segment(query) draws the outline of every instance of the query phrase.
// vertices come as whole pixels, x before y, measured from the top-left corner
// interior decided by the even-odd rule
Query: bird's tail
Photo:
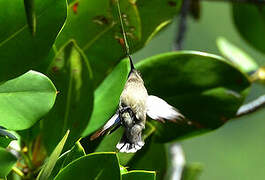
[[[126,135],[126,133],[124,133],[121,139],[117,145],[116,144],[116,148],[121,152],[128,153],[134,153],[141,149],[144,145],[144,142],[141,140],[134,143],[130,142]]]

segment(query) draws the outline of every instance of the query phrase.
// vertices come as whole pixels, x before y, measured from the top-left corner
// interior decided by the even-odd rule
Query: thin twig
[[[261,108],[264,107],[265,107],[265,95],[263,95],[259,97],[255,100],[254,100],[251,102],[240,107],[238,111],[237,112],[236,117],[238,117],[249,114],[256,111]]]
[[[173,45],[173,49],[176,50],[181,50],[183,45],[183,43],[185,36],[187,28],[187,18],[190,7],[190,0],[184,0],[182,4],[181,11],[180,10],[180,15],[178,27],[178,33],[174,44]]]

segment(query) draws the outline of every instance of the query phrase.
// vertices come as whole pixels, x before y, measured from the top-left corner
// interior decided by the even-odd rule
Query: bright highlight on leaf
[[[0,85],[0,115],[0,125],[10,130],[21,130],[29,128],[47,113],[48,113],[53,106],[56,96],[56,89],[50,79],[44,75],[35,71],[30,71],[14,79],[5,82]]]
[[[230,61],[236,66],[244,72],[249,73],[256,71],[258,68],[258,66],[256,62],[250,56],[223,37],[219,37],[217,40],[217,45],[222,54]]]

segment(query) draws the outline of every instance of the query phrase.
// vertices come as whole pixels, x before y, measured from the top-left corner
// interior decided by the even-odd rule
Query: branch
[[[183,41],[185,36],[187,23],[187,16],[189,11],[190,5],[190,1],[192,0],[184,0],[182,4],[181,10],[180,13],[180,17],[178,25],[178,33],[175,41],[173,45],[173,49],[176,50],[180,50],[182,49]]]
[[[265,95],[263,95],[261,96],[255,100],[254,100],[251,102],[242,106],[241,106],[237,112],[236,117],[238,117],[249,114],[256,111],[261,108],[265,106]]]

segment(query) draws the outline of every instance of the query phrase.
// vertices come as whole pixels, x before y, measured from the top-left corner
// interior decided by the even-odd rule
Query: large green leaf
[[[116,0],[114,1],[105,0],[97,1],[84,0],[72,5],[69,8],[69,15],[67,19],[66,24],[62,32],[56,42],[56,47],[60,47],[71,38],[75,39],[80,47],[81,47],[91,62],[92,69],[98,72],[94,78],[95,85],[98,86],[102,82],[104,78],[112,69],[125,55],[124,45],[122,39],[121,29],[118,14]],[[181,4],[181,0],[163,1],[157,0],[153,1],[137,0],[139,1],[129,0],[120,0],[122,14],[126,32],[131,50],[133,52],[142,47],[160,30],[172,20],[173,16],[177,14],[179,5]]]
[[[49,179],[49,178],[56,163],[62,151],[69,134],[70,131],[68,130],[64,136],[53,151],[48,160],[44,165],[39,174],[38,175],[37,180],[45,180]]]
[[[258,68],[258,66],[256,62],[246,53],[234,45],[223,37],[219,37],[217,40],[217,45],[222,54],[236,66],[244,72],[248,73],[255,72]]]
[[[119,98],[124,86],[127,79],[127,76],[129,72],[129,61],[130,60],[126,59],[122,61],[121,61],[109,75],[101,84],[96,90],[95,93],[94,107],[91,118],[84,132],[83,131],[83,136],[86,136],[95,131],[103,125],[115,112],[118,106],[119,100]]]
[[[10,1],[0,0],[0,5],[1,9],[0,14],[0,25],[1,29],[0,34],[0,60],[1,64],[0,69],[0,81],[1,81],[13,78],[25,72],[38,66],[38,64],[42,62],[48,54],[49,50],[51,47],[66,18],[66,0],[35,0],[35,12],[38,23],[36,30],[35,36],[32,36],[30,29],[28,27],[24,8],[24,4],[22,0],[14,0]]]
[[[130,171],[122,175],[122,179],[125,180],[137,180],[135,179],[144,180],[155,180],[156,178],[156,173],[154,171],[150,171],[136,170],[132,170],[134,171]]]
[[[50,80],[44,75],[40,73],[34,71],[30,71],[19,77],[5,82],[0,85],[0,115],[1,113],[0,121],[0,125],[10,130],[20,130],[29,128],[52,108],[56,97],[56,90],[54,86]]]
[[[5,149],[0,147],[0,178],[3,177],[7,176],[7,175],[11,170],[12,168],[15,164],[17,160],[16,157],[9,152]]]
[[[185,123],[172,123],[168,122],[163,124],[153,121],[151,122],[156,126],[155,139],[161,142],[165,142],[193,134],[211,130],[219,127],[229,119],[234,117],[238,109],[242,104],[246,95],[246,91],[250,85],[246,75],[241,72],[222,58],[214,55],[200,52],[185,51],[183,52],[177,52],[167,53],[152,57],[141,62],[136,66],[142,74],[146,87],[149,92],[149,94],[158,96],[166,100],[177,108],[183,113],[185,117],[192,121],[192,125]]]
[[[264,47],[265,38],[264,33],[265,35],[265,5],[246,4],[244,3],[236,3],[232,5],[233,9],[233,17],[235,25],[237,29],[244,39],[257,49],[265,53],[265,45]],[[247,24],[245,23],[248,22]]]
[[[93,91],[92,72],[89,64],[85,56],[80,48],[71,40],[68,44],[59,51],[51,64],[48,71],[48,75],[53,81],[58,89],[59,93],[54,107],[42,122],[42,133],[44,138],[45,144],[49,154],[56,144],[66,131],[68,129],[70,129],[70,134],[66,144],[66,149],[72,147],[76,141],[80,138],[81,134],[86,127],[93,108]]]
[[[60,170],[76,159],[77,159],[85,155],[85,152],[83,148],[79,142],[76,142],[72,149],[68,151],[61,155],[56,164],[52,172],[51,177],[53,177],[54,178]]]
[[[69,8],[69,14],[64,28],[55,43],[56,47],[60,47],[67,41],[70,39],[75,39],[80,48],[84,51],[91,63],[91,68],[97,72],[94,76],[94,82],[96,87],[112,69],[125,55],[123,47],[119,42],[120,38],[122,38],[119,20],[118,17],[118,13],[116,9],[116,1],[102,0],[99,1],[83,0],[79,2],[76,12],[73,10],[71,5]],[[126,12],[127,19],[129,26],[133,29],[129,37],[129,41],[132,37],[135,41],[139,41],[140,37],[140,20],[136,6],[128,0],[120,0],[121,8],[123,12]]]
[[[74,161],[60,171],[58,175],[55,178],[55,180],[68,180],[76,179],[80,180],[95,179],[100,180],[113,179],[117,180],[121,179],[119,163],[117,157],[115,153],[92,153],[78,159]]]

